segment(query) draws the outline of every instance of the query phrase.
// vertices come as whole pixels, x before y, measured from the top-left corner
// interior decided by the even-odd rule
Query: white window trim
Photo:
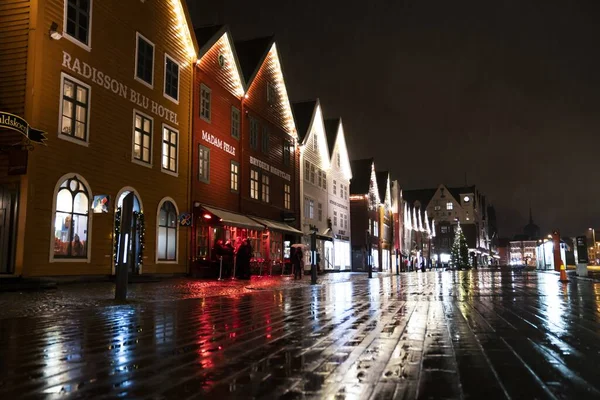
[[[160,143],[161,147],[161,160],[160,164],[161,166],[161,170],[163,173],[177,177],[179,176],[179,163],[180,137],[179,130],[174,128],[171,126],[164,123],[163,122],[161,132],[161,139]],[[176,133],[177,137],[176,156],[176,171],[174,172],[170,170],[164,168],[162,163],[163,153],[162,155],[163,149],[163,134],[165,127],[172,131]]]
[[[238,161],[231,159],[230,162],[230,168],[229,172],[230,178],[230,185],[229,185],[231,194],[232,193],[239,193],[240,191],[240,177],[241,179],[240,172],[240,164]],[[232,188],[232,176],[233,174],[231,168],[234,163],[237,167],[237,175],[236,173],[237,179],[237,188],[235,189]]]
[[[144,213],[144,208],[142,199],[138,191],[134,188],[130,186],[126,186],[121,188],[117,194],[114,200],[113,211],[113,228],[112,232],[116,231],[115,230],[115,215],[118,209],[118,203],[119,199],[123,193],[128,192],[133,192],[137,199],[139,203],[141,213]],[[111,254],[111,263],[112,269],[111,271],[112,275],[115,275],[116,271],[115,261],[113,256]],[[139,268],[139,274],[143,274],[143,261],[142,264]],[[114,246],[114,239],[115,241],[114,235],[111,235],[112,240],[111,241],[111,245]]]
[[[91,51],[92,35],[92,25],[93,17],[92,19],[93,5],[93,0],[89,0],[90,4],[89,9],[90,9],[89,16],[88,39],[88,43],[87,45],[81,42],[76,38],[72,37],[71,35],[67,33],[66,29],[67,23],[67,17],[68,1],[64,0],[63,23],[63,37],[73,43],[77,45],[85,50],[89,52]]]
[[[58,138],[67,141],[78,144],[85,147],[89,147],[90,133],[90,120],[91,98],[91,93],[92,88],[87,84],[61,71],[60,89],[59,108],[58,133]],[[86,140],[76,139],[68,135],[62,134],[62,126],[64,86],[65,77],[88,89],[87,117],[87,125]]]
[[[211,160],[211,149],[207,146],[203,145],[202,143],[198,143],[198,167],[196,173],[197,178],[196,179],[200,182],[208,184],[210,184]],[[205,179],[200,179],[199,177],[200,161],[200,156],[199,158],[200,150],[199,152],[200,147],[201,147],[206,150],[207,155],[208,153],[207,174],[207,178]]]
[[[176,256],[175,260],[159,260],[158,255],[158,247],[159,231],[158,227],[159,221],[160,210],[162,206],[166,201],[170,201],[174,205],[176,212],[177,217],[179,217],[179,212],[177,204],[171,197],[164,197],[159,203],[157,208],[156,215],[156,224],[155,228],[156,232],[156,238],[155,254],[155,264],[179,264],[179,248],[180,244],[179,239],[179,224],[177,220],[176,227]]]
[[[138,110],[138,109],[133,108],[132,129],[131,155],[131,162],[148,168],[153,168],[154,136],[154,121],[153,117]],[[152,123],[151,130],[150,135],[151,133],[150,142],[151,146],[150,151],[150,162],[148,163],[136,159],[134,155],[135,153],[134,149],[135,147],[135,114],[139,114],[144,117],[150,119]],[[161,137],[161,155],[162,153],[162,135]]]
[[[200,88],[200,105],[199,103],[200,111],[200,118],[205,121],[209,123],[211,122],[212,116],[212,89],[203,83],[201,83]],[[202,104],[203,98],[202,93],[203,89],[209,93],[210,94],[209,111],[209,116],[207,119],[202,113]],[[241,119],[240,121],[240,127],[241,125]]]
[[[156,51],[155,44],[140,33],[136,31],[135,52],[134,75],[135,80],[152,89],[154,88],[154,79],[155,67],[154,62],[155,64]],[[153,49],[152,66],[152,81],[150,84],[145,81],[137,76],[138,52],[139,37],[147,42],[151,45]]]
[[[82,176],[76,173],[68,173],[63,175],[58,179],[53,192],[52,206],[51,233],[49,248],[49,263],[91,263],[92,237],[93,228],[92,230],[93,214],[92,205],[93,193],[89,184]],[[88,202],[89,209],[88,210],[88,221],[87,244],[87,257],[85,258],[74,259],[64,258],[54,258],[54,242],[55,232],[54,232],[56,216],[56,203],[58,191],[60,190],[60,185],[67,179],[72,177],[74,176],[85,185],[89,195]]]
[[[166,53],[164,55],[164,60],[163,83],[163,96],[178,105],[179,103],[179,99],[174,98],[166,93],[167,71],[167,59],[171,60],[174,63],[178,66],[177,83],[177,93],[179,98],[180,91],[181,64],[172,57]],[[136,53],[137,56],[137,50]]]

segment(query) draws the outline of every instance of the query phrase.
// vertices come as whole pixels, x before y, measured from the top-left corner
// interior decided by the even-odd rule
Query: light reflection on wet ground
[[[34,316],[0,319],[0,398],[53,397],[59,395],[89,398],[307,398],[361,399],[366,398],[518,398],[533,399],[554,398],[575,399],[600,398],[600,283],[573,280],[562,285],[554,275],[522,274],[476,271],[411,273],[367,279],[366,275],[340,275],[325,284],[312,287],[303,282],[272,291],[273,285],[258,283],[265,290],[239,291],[231,295],[197,299],[188,291],[185,299],[177,300],[182,291],[162,287],[166,302],[141,294],[130,304],[109,307],[93,303],[85,309],[68,308]],[[3,307],[11,306],[6,297],[1,298]]]

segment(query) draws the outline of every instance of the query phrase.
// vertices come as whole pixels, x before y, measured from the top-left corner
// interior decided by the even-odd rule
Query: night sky
[[[456,1],[438,0],[332,1],[289,1],[187,0],[195,26],[227,22],[236,40],[275,34],[279,45],[291,101],[320,97],[325,117],[343,117],[351,159],[375,156],[377,169],[389,169],[405,189],[436,187],[441,183],[454,187],[476,183],[496,208],[501,237],[520,233],[528,220],[528,208],[531,203],[534,219],[544,233],[559,227],[563,236],[581,234],[591,226],[600,227],[600,58],[600,1],[506,0],[500,1],[478,0]]]

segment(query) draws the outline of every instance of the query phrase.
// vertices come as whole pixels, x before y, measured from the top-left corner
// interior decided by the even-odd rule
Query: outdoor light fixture
[[[51,38],[55,40],[59,40],[62,38],[62,34],[58,32],[58,25],[56,22],[52,22],[49,32]]]
[[[206,219],[209,220],[213,217],[209,214],[207,213],[206,213],[202,216]]]
[[[200,202],[194,202],[194,207],[200,207]]]

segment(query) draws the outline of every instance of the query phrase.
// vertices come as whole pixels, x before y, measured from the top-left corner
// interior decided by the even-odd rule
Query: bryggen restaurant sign
[[[178,126],[178,118],[176,113],[168,109],[145,96],[139,93],[101,71],[100,71],[75,57],[73,57],[65,51],[63,51],[63,57],[62,66],[67,69],[76,73],[80,76],[91,80],[99,86],[116,94],[126,99],[140,107],[151,112],[157,116],[163,118]]]
[[[267,163],[255,158],[251,156],[249,158],[250,164],[254,165],[262,169],[280,177],[288,181],[292,180],[291,179],[290,174],[284,172],[272,166],[271,166]]]

